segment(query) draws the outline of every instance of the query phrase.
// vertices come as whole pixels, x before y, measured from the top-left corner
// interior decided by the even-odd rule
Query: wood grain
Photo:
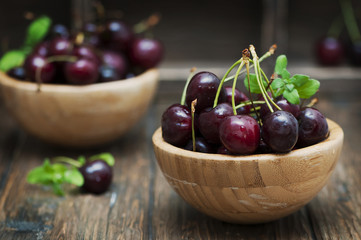
[[[0,239],[148,239],[329,239],[360,239],[361,219],[361,189],[360,162],[361,150],[359,146],[361,125],[361,96],[357,91],[344,93],[337,90],[319,96],[320,102],[317,107],[329,117],[341,125],[345,134],[344,146],[339,160],[332,175],[326,185],[309,204],[287,217],[268,223],[252,225],[239,225],[222,222],[199,212],[188,204],[173,191],[162,174],[154,155],[151,140],[152,133],[160,124],[160,117],[165,108],[179,100],[184,81],[162,83],[154,101],[145,118],[121,139],[109,144],[85,150],[73,150],[48,144],[24,133],[6,112],[3,104],[0,100]],[[75,157],[81,154],[89,156],[93,153],[110,151],[115,157],[114,181],[110,190],[103,195],[92,195],[84,193],[70,186],[66,187],[67,195],[63,198],[55,196],[49,189],[27,184],[25,180],[26,174],[32,167],[40,165],[45,157],[63,155]]]
[[[10,112],[25,130],[38,137],[48,141],[67,146],[78,146],[87,147],[102,144],[118,138],[122,135],[138,121],[144,115],[155,92],[158,80],[158,69],[151,69],[134,78],[125,80],[79,86],[44,84],[41,85],[41,91],[37,92],[37,83],[20,81],[10,78],[5,74],[0,72],[0,84],[3,97],[5,104]]]

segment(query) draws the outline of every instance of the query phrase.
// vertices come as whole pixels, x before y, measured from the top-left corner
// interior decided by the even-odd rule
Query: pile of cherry
[[[70,34],[69,30],[63,25],[58,24],[51,27],[45,40],[39,43],[26,58],[23,65],[13,68],[8,71],[8,75],[18,79],[34,81],[45,83],[71,84],[80,85],[118,80],[132,77],[141,73],[148,69],[155,67],[161,61],[163,54],[163,47],[159,40],[144,37],[134,33],[132,28],[122,21],[118,20],[111,20],[102,25],[91,23],[85,24],[81,33]]]
[[[317,109],[310,107],[301,107],[297,104],[292,104],[282,96],[275,97],[271,90],[271,82],[266,86],[262,86],[262,94],[252,96],[250,87],[248,96],[234,87],[240,72],[240,67],[235,76],[233,86],[222,86],[230,70],[226,74],[221,80],[213,73],[205,71],[190,75],[185,87],[181,103],[174,104],[167,108],[163,114],[161,120],[162,136],[165,141],[175,146],[189,150],[206,153],[212,153],[242,155],[256,153],[286,153],[296,148],[300,148],[315,144],[327,138],[329,134],[328,125],[326,119]],[[260,73],[259,60],[252,45],[250,49],[254,60],[249,58],[250,54],[247,48],[241,58],[254,64],[256,72]],[[274,49],[269,52],[267,56],[273,54]],[[257,75],[257,81],[261,77]]]

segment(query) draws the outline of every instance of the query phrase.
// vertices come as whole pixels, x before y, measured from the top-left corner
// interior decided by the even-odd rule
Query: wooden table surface
[[[351,87],[349,81],[339,84],[325,82],[326,89],[320,97],[320,102],[317,106],[324,114],[338,123],[343,127],[345,138],[343,150],[335,171],[326,185],[310,203],[294,214],[274,222],[256,225],[237,225],[225,223],[208,217],[189,206],[173,191],[165,180],[157,165],[153,151],[151,137],[154,131],[160,124],[160,117],[165,107],[179,100],[183,82],[171,81],[161,83],[156,97],[145,118],[140,122],[121,139],[106,145],[90,149],[69,149],[45,143],[23,132],[8,114],[0,100],[0,239],[217,239],[361,239],[361,106],[360,81],[354,81]],[[109,191],[102,195],[85,194],[72,187],[66,187],[66,197],[57,197],[48,189],[26,183],[26,176],[29,170],[41,164],[44,158],[62,155],[73,157],[80,155],[88,156],[100,152],[111,152],[116,158],[113,183]]]

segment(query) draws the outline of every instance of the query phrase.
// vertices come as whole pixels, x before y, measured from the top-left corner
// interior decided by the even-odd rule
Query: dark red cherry
[[[197,98],[196,112],[200,112],[204,109],[208,107],[212,107],[214,102],[214,101],[220,82],[219,78],[214,74],[210,72],[204,72],[200,72],[194,75],[191,80],[188,86],[186,93],[186,100],[187,106],[191,107],[191,102]],[[225,101],[225,93],[224,88],[222,88],[219,100],[219,103]]]
[[[106,191],[109,187],[112,181],[113,175],[113,171],[112,169],[105,161],[101,160],[96,160],[88,162],[81,167],[79,169],[84,178],[84,185],[82,186],[86,191],[97,194],[100,194]]]
[[[15,78],[19,80],[25,80],[26,78],[26,72],[24,67],[15,67],[11,69],[6,73],[9,75],[9,76]]]
[[[316,57],[319,63],[323,65],[329,65],[331,66],[338,65],[343,61],[344,55],[344,48],[342,43],[339,39],[332,37],[327,37],[320,39],[316,44]]]
[[[265,142],[273,151],[283,153],[291,151],[295,145],[297,141],[298,137],[298,123],[295,117],[291,113],[284,111],[277,111],[272,113],[265,117],[263,121],[262,133],[262,137]]]
[[[56,24],[51,27],[50,32],[51,38],[59,38],[57,37],[68,39],[70,34],[68,28],[64,25],[60,24]]]
[[[237,89],[235,89],[235,104],[236,106],[242,102],[250,100],[249,99],[244,93]],[[228,86],[224,87],[226,94],[226,98],[228,103],[232,105],[232,87]],[[237,109],[237,113],[238,115],[251,113],[250,112],[251,108],[251,105],[246,105],[248,106],[241,107]]]
[[[225,146],[221,145],[217,150],[217,154],[232,155],[232,154]]]
[[[104,31],[101,34],[101,38],[104,44],[108,47],[114,50],[119,51],[124,51],[128,50],[134,36],[132,31],[128,26],[128,25],[121,21],[118,20],[114,20],[109,22],[105,25]]]
[[[202,137],[197,137],[196,136],[195,141],[196,152],[209,153],[215,153],[215,149],[213,145],[209,143]],[[193,151],[193,143],[192,139],[186,144],[185,149],[188,150]]]
[[[256,152],[262,154],[267,153],[271,153],[273,152],[271,148],[266,144],[262,138],[260,139],[260,143],[258,147]]]
[[[207,108],[202,111],[199,115],[198,120],[198,127],[200,132],[205,139],[211,143],[215,144],[219,144],[221,141],[220,142],[219,131],[219,127],[226,117],[234,115],[233,114],[233,110],[230,104],[228,103],[222,103],[213,108]]]
[[[103,65],[99,67],[99,72],[100,82],[108,82],[122,79],[122,78],[116,69],[110,66],[106,65]]]
[[[58,38],[60,37],[52,39],[49,45],[49,55],[53,56],[62,55],[68,55],[71,53],[72,47],[72,46],[69,40],[62,38]]]
[[[87,59],[80,59],[74,62],[70,62],[66,63],[64,71],[65,72],[65,76],[67,81],[72,84],[79,85],[91,84],[96,82],[98,78],[98,67],[96,63]]]
[[[104,65],[107,65],[113,68],[115,68],[120,76],[120,78],[124,78],[126,74],[128,71],[128,62],[125,56],[122,54],[111,51],[104,51],[102,57],[102,61]]]
[[[256,151],[259,144],[260,138],[260,129],[258,124],[256,120],[248,115],[238,115],[227,117],[222,123],[219,130],[220,132],[220,138],[222,143],[231,153],[236,154],[250,154]]]
[[[162,132],[163,139],[167,142],[175,146],[184,147],[191,138],[192,126],[192,119],[190,110],[186,106],[178,104],[173,104],[165,110],[162,116],[161,122]]]
[[[154,67],[158,65],[162,59],[163,55],[163,47],[160,41],[154,39],[138,38],[132,42],[129,55],[132,62],[137,66],[139,66],[145,69],[153,68]]]
[[[299,134],[298,139],[297,146],[303,147],[315,144],[327,138],[329,134],[328,124],[326,119],[317,109],[313,108],[304,108],[300,113],[298,118],[299,128]]]
[[[46,58],[43,57],[39,55],[29,55],[26,59],[24,63],[24,67],[25,69],[27,78],[28,78],[33,81],[36,81],[36,73],[37,69],[41,67],[40,74],[40,78],[41,82],[46,83],[53,82],[56,71],[54,64],[46,62]]]
[[[299,105],[289,103],[285,98],[281,98],[275,102],[280,108],[284,111],[290,112],[295,118],[297,118],[300,112],[300,108]],[[263,119],[271,113],[269,108],[266,103],[261,105],[260,114],[261,118]],[[277,109],[271,102],[270,104],[275,112]]]
[[[32,54],[39,55],[45,57],[47,57],[49,54],[49,42],[47,41],[43,42],[42,42],[36,45],[32,52]]]
[[[80,59],[80,58],[84,58],[89,60],[92,61],[98,65],[100,64],[100,60],[91,47],[85,46],[76,46],[78,47],[74,47],[73,52],[72,54]]]

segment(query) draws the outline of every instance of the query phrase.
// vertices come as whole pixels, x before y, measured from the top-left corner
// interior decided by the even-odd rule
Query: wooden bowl
[[[144,114],[153,97],[155,92],[159,74],[157,69],[151,69],[140,75],[130,79],[118,81],[80,86],[48,84],[41,84],[41,92],[37,92],[37,83],[20,81],[12,78],[1,72],[0,73],[0,81],[1,93],[6,106],[15,119],[30,133],[44,140],[58,144],[69,146],[73,146],[86,147],[105,143],[119,137],[134,125]]]
[[[293,213],[309,202],[325,185],[333,170],[339,157],[343,142],[343,131],[335,122],[328,120],[330,135],[326,140],[315,145],[293,151],[287,154],[262,154],[243,156],[233,156],[217,154],[207,154],[189,151],[173,146],[163,140],[160,127],[153,135],[153,142],[155,154],[160,168],[171,187],[187,202],[195,208],[208,215],[226,222],[249,224],[266,222],[278,219]]]

